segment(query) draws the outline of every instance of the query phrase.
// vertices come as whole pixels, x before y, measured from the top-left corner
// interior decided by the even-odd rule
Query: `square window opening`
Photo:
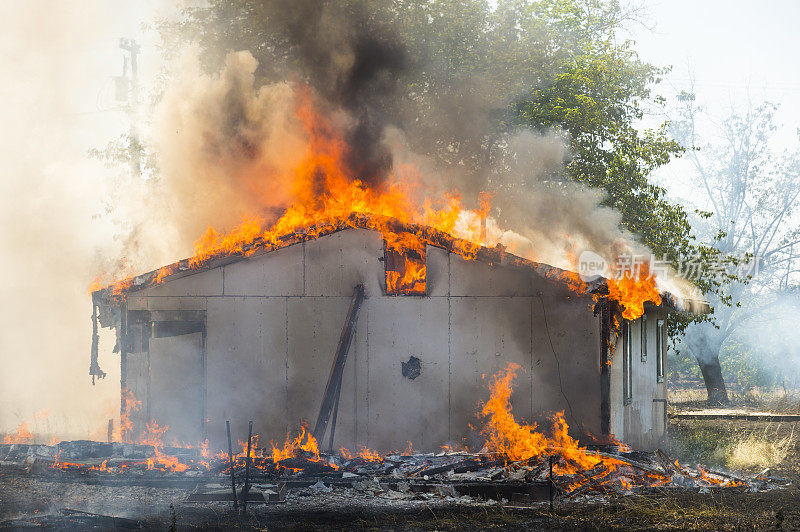
[[[395,233],[388,235],[384,235],[384,258],[386,291],[387,295],[411,295],[422,296],[426,295],[426,247],[419,237],[410,233]]]

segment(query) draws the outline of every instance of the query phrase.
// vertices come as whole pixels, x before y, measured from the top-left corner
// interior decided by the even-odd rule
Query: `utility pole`
[[[136,127],[138,116],[138,66],[137,57],[140,51],[140,47],[136,41],[132,39],[121,38],[119,42],[119,47],[129,53],[131,70],[129,101],[128,109],[131,122],[130,131],[130,144],[131,164],[132,172],[135,177],[139,177],[141,172],[140,149],[140,144]],[[123,68],[123,78],[127,80],[127,56]]]

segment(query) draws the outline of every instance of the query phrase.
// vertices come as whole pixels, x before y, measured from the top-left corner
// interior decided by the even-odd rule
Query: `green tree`
[[[673,261],[691,249],[690,224],[684,208],[665,199],[666,190],[647,181],[651,172],[682,152],[682,147],[667,136],[666,126],[641,132],[634,126],[643,116],[643,107],[648,104],[662,105],[663,100],[652,95],[652,88],[664,71],[640,61],[629,43],[615,44],[620,17],[619,7],[612,5],[595,16],[608,22],[604,24],[573,10],[550,12],[551,16],[560,15],[559,26],[571,28],[581,36],[579,46],[555,68],[553,74],[514,103],[514,123],[539,129],[558,128],[569,133],[572,158],[567,167],[570,178],[607,191],[606,204],[622,213],[622,224],[659,256],[666,256]]]
[[[446,0],[423,2],[392,0],[360,0],[308,2],[233,0],[211,0],[206,7],[186,9],[181,22],[160,24],[165,43],[185,41],[199,43],[207,70],[218,71],[228,51],[245,49],[252,52],[260,64],[257,74],[261,82],[286,78],[289,71],[312,79],[319,65],[309,60],[302,31],[310,31],[322,13],[333,21],[356,19],[380,28],[405,48],[409,64],[398,75],[399,94],[394,95],[403,105],[382,102],[381,111],[405,131],[415,151],[436,157],[444,166],[456,167],[475,191],[503,185],[503,175],[493,170],[502,154],[504,135],[521,128],[563,131],[568,137],[572,155],[567,167],[569,178],[606,191],[606,204],[622,213],[622,224],[658,255],[674,260],[691,252],[690,224],[683,208],[665,199],[665,190],[648,182],[648,174],[682,152],[681,146],[666,135],[666,127],[640,132],[636,126],[647,106],[662,106],[663,100],[651,92],[663,70],[640,61],[631,42],[619,40],[618,31],[637,14],[622,8],[616,0],[499,0],[494,8],[485,0]],[[329,36],[317,36],[323,45],[334,50],[339,42]],[[309,55],[318,60],[324,51]]]

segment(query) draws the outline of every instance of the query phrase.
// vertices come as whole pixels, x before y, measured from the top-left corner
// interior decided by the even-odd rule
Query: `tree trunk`
[[[706,353],[703,359],[698,358],[697,360],[700,367],[707,391],[708,398],[707,403],[708,406],[720,406],[729,404],[729,400],[724,380],[722,374],[718,354]]]
[[[722,346],[722,333],[708,322],[691,324],[686,331],[685,341],[694,354],[700,368],[706,386],[708,397],[707,402],[708,406],[729,405],[729,400],[721,369],[719,358],[719,353]]]

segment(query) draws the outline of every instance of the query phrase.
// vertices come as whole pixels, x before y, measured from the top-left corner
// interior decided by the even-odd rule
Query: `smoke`
[[[768,294],[757,301],[748,301],[741,309],[728,307],[720,303],[716,310],[715,322],[692,323],[687,327],[685,335],[676,346],[680,356],[695,359],[702,365],[713,365],[719,362],[724,380],[738,391],[754,387],[764,390],[779,388],[796,393],[800,387],[800,350],[795,339],[796,325],[800,319],[800,306],[791,296],[777,297]],[[755,305],[764,306],[762,311],[741,319]],[[697,371],[697,366],[691,365],[691,371]]]
[[[249,50],[217,50],[223,60],[215,67],[203,69],[200,50],[193,46],[179,53],[151,122],[141,128],[157,156],[159,171],[153,181],[119,178],[85,153],[126,129],[128,120],[118,114],[114,120],[85,104],[87,94],[96,94],[98,81],[118,73],[118,52],[108,61],[96,57],[95,47],[116,48],[116,38],[131,28],[117,22],[125,12],[124,3],[98,2],[77,15],[67,3],[4,4],[0,55],[7,80],[2,99],[5,174],[0,215],[9,230],[1,236],[5,259],[2,268],[4,306],[0,330],[0,403],[0,431],[50,406],[51,417],[76,420],[61,431],[87,432],[112,415],[118,404],[118,370],[107,355],[99,360],[109,376],[92,389],[87,376],[91,306],[86,286],[98,272],[142,272],[190,255],[193,242],[210,226],[226,231],[248,216],[272,221],[297,199],[292,174],[309,148],[309,138],[295,111],[304,86],[328,121],[345,135],[344,160],[353,176],[379,190],[394,179],[418,179],[420,197],[434,197],[452,189],[461,193],[467,206],[478,206],[478,192],[490,191],[494,207],[487,229],[490,241],[502,243],[514,253],[562,267],[569,267],[569,254],[588,248],[609,255],[616,242],[631,237],[618,229],[619,215],[601,206],[603,194],[564,179],[568,140],[558,132],[496,131],[497,118],[517,94],[498,88],[492,76],[464,75],[410,35],[400,35],[391,22],[346,2],[271,1],[258,62]],[[407,87],[423,73],[426,84],[409,97]],[[153,18],[151,3],[126,19]],[[113,341],[104,330],[100,351],[107,354]]]
[[[274,219],[299,198],[295,183],[297,169],[312,146],[295,109],[304,96],[305,84],[297,82],[298,74],[259,86],[257,76],[261,67],[249,51],[230,52],[219,72],[209,73],[202,71],[198,47],[189,47],[173,65],[172,76],[158,109],[152,135],[161,173],[156,195],[160,207],[147,210],[160,213],[148,221],[176,227],[180,242],[178,248],[190,253],[189,242],[200,236],[209,225],[227,231],[245,218]],[[501,243],[516,254],[565,268],[574,266],[570,259],[586,248],[611,256],[619,241],[633,242],[631,235],[619,229],[620,215],[602,205],[603,193],[565,179],[564,164],[568,157],[568,139],[556,132],[516,131],[498,138],[498,155],[481,169],[484,181],[476,181],[475,172],[416,150],[411,138],[416,130],[404,131],[399,115],[379,114],[377,105],[358,108],[355,96],[345,96],[346,89],[312,90],[314,103],[345,137],[344,161],[351,179],[366,177],[371,186],[379,189],[392,180],[414,180],[418,197],[438,197],[445,192],[455,191],[474,206],[478,192],[490,191],[495,216],[488,221],[488,243]],[[382,100],[388,90],[384,85],[370,92],[371,83],[354,84],[352,78],[361,78],[348,70],[330,72],[343,64],[356,68],[357,61],[338,61],[316,61],[324,66],[311,79],[345,79],[342,84],[369,100]],[[361,174],[357,168],[376,168],[376,153],[386,166],[380,173]],[[357,139],[376,124],[382,124],[380,130],[369,134],[369,146]],[[485,102],[475,102],[471,115],[485,113]],[[366,115],[376,119],[369,127],[365,126]],[[449,119],[438,120],[449,130]],[[486,128],[474,128],[483,135]]]
[[[291,177],[307,146],[302,129],[294,118],[293,90],[288,83],[275,83],[256,89],[254,74],[257,64],[249,52],[232,53],[227,57],[225,68],[217,76],[201,73],[195,49],[189,49],[175,66],[174,81],[166,91],[157,114],[153,135],[162,176],[155,196],[167,209],[155,209],[166,218],[155,225],[174,225],[180,235],[184,235],[183,250],[209,226],[229,228],[241,221],[243,216],[270,217],[270,213],[292,201]]]
[[[393,107],[390,103],[398,99],[400,74],[410,65],[407,51],[389,23],[380,20],[359,3],[332,3],[311,1],[282,0],[270,3],[268,17],[270,28],[288,51],[293,75],[302,76],[332,106],[345,110],[355,123],[348,129],[346,162],[363,181],[375,187],[385,180],[392,166],[391,155],[381,141],[383,131],[390,123]]]
[[[124,243],[114,238],[128,230],[106,211],[118,198],[117,182],[102,164],[87,157],[87,150],[102,145],[126,126],[124,114],[103,110],[106,95],[112,92],[111,76],[120,74],[121,60],[116,40],[127,31],[134,31],[141,11],[151,10],[152,4],[134,7],[128,2],[89,1],[76,10],[74,2],[2,2],[0,6],[0,68],[4,76],[0,105],[3,176],[0,180],[0,219],[4,228],[0,237],[3,260],[0,264],[0,369],[0,434],[26,421],[32,432],[63,437],[87,437],[98,432],[119,407],[119,369],[108,358],[104,367],[109,376],[92,387],[88,374],[91,303],[87,288],[95,275],[108,266],[106,257],[119,258]],[[101,342],[110,349],[114,342],[104,330]],[[47,409],[48,416],[34,416]]]
[[[621,241],[633,241],[632,236],[620,229],[621,214],[601,205],[604,192],[564,179],[562,166],[568,155],[566,139],[557,134],[540,134],[529,131],[521,131],[508,140],[508,162],[503,167],[505,184],[497,192],[494,203],[499,218],[507,228],[511,228],[523,238],[511,238],[507,233],[499,240],[516,253],[538,261],[565,268],[574,268],[573,257],[584,250],[589,249],[609,257],[614,257],[614,247]]]

